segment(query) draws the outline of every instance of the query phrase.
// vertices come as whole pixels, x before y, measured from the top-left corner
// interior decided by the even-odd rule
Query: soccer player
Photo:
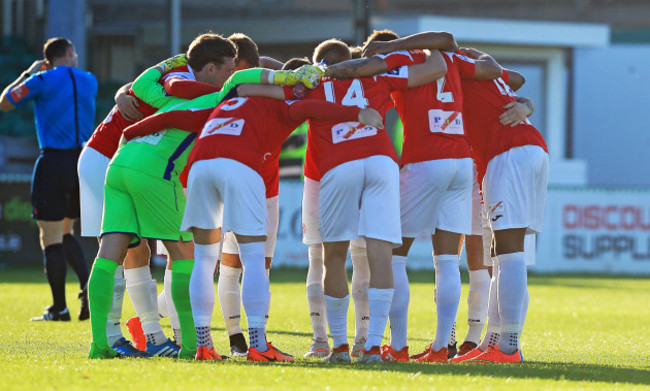
[[[115,350],[123,354],[134,354],[129,343],[122,335],[120,325],[121,310],[124,290],[128,290],[139,317],[128,320],[127,325],[137,346],[142,350],[155,351],[160,354],[164,352],[171,354],[174,349],[160,349],[148,343],[145,335],[158,335],[155,341],[165,340],[159,322],[159,307],[165,306],[165,312],[169,312],[176,342],[181,343],[180,327],[171,296],[171,271],[168,266],[165,272],[165,289],[160,297],[168,296],[169,300],[155,300],[156,284],[152,278],[149,266],[149,248],[144,240],[138,246],[128,251],[124,269],[120,266],[116,272],[113,302],[109,314],[107,329],[109,342]],[[186,90],[195,86],[200,92],[210,85],[214,91],[221,87],[232,71],[232,65],[223,59],[234,58],[236,51],[232,43],[214,34],[205,34],[197,37],[190,46],[186,56],[178,56],[156,65],[162,72],[157,83],[165,86],[166,94],[160,93],[160,98],[156,103],[157,107],[177,104],[185,100],[172,96],[177,91],[186,95],[193,93],[181,89],[184,84]],[[134,121],[126,118],[118,107],[114,107],[107,117],[95,131],[81,157],[79,167],[82,197],[82,227],[87,235],[99,237],[103,206],[105,174],[110,158],[115,154],[122,131]],[[135,117],[145,117],[154,113],[157,108],[138,98],[132,90],[127,90],[125,98],[134,100],[137,106]],[[143,330],[140,334],[133,333],[134,329]],[[219,73],[220,77],[214,78],[214,73]],[[225,71],[218,72],[223,67]],[[98,175],[101,171],[104,175]]]
[[[347,311],[349,300],[345,263],[349,240],[365,236],[370,270],[370,280],[368,292],[369,308],[369,332],[359,363],[381,362],[380,345],[392,299],[392,275],[390,271],[391,249],[394,244],[401,244],[398,207],[399,200],[398,175],[395,152],[386,132],[352,123],[336,123],[313,120],[310,124],[310,137],[314,138],[317,152],[320,157],[319,172],[324,174],[320,180],[319,221],[325,256],[324,292],[326,301],[327,319],[333,341],[334,351],[324,360],[332,362],[350,362],[347,340]],[[307,95],[358,107],[374,107],[384,114],[392,104],[389,96],[391,91],[426,84],[444,75],[446,68],[440,52],[436,51],[423,63],[409,68],[404,67],[378,77],[347,80],[324,79],[321,85]]]
[[[422,232],[432,233],[436,277],[435,301],[438,315],[436,337],[431,347],[415,358],[421,361],[447,361],[447,344],[451,336],[460,297],[460,277],[457,253],[461,234],[469,233],[471,226],[471,153],[463,135],[462,94],[460,86],[460,78],[492,79],[500,75],[501,69],[493,60],[474,61],[450,52],[443,52],[448,74],[432,83],[405,91],[393,92],[395,105],[404,125],[404,140],[400,176],[402,238],[403,246],[393,250],[392,266],[395,284],[395,292],[390,314],[391,332],[391,344],[383,347],[382,357],[390,361],[408,361],[409,357],[406,343],[409,294],[408,279],[406,272],[406,258],[415,236]],[[442,32],[425,32],[399,39],[391,30],[374,31],[364,46],[366,54],[383,53],[380,56],[390,69],[423,61],[424,53],[416,49],[458,49],[452,35]],[[350,73],[341,66],[329,72],[342,75]],[[356,66],[369,66],[378,60],[357,61]]]
[[[242,284],[242,301],[247,315],[250,344],[247,357],[248,361],[293,361],[293,357],[276,349],[265,340],[265,315],[268,308],[269,281],[265,271],[264,255],[267,226],[264,183],[262,175],[265,156],[279,149],[290,132],[308,118],[328,119],[341,121],[354,119],[381,127],[381,118],[376,111],[345,107],[322,101],[285,102],[264,98],[231,98],[213,110],[168,113],[155,116],[127,130],[127,137],[143,134],[139,130],[146,129],[146,133],[170,126],[180,127],[200,133],[197,143],[191,154],[188,187],[188,205],[183,222],[183,229],[192,230],[196,241],[195,252],[196,263],[192,276],[192,302],[199,341],[196,359],[222,359],[214,350],[210,330],[210,322],[214,300],[214,290],[211,275],[216,265],[221,230],[234,232],[238,243],[241,260],[244,270]],[[167,118],[178,120],[166,123]]]
[[[70,321],[70,316],[65,297],[66,259],[79,278],[81,306],[78,320],[86,320],[89,316],[87,295],[88,267],[80,242],[72,235],[74,220],[79,217],[79,187],[76,166],[82,146],[92,132],[95,109],[95,98],[97,90],[97,81],[91,73],[78,69],[78,56],[72,43],[64,38],[50,38],[43,47],[44,60],[37,61],[3,91],[0,97],[0,110],[7,111],[24,106],[29,100],[34,100],[36,125],[40,154],[35,165],[32,181],[32,216],[37,222],[44,259],[45,272],[52,292],[53,304],[47,308],[43,315],[33,318],[32,321]]]
[[[312,343],[305,357],[318,357],[323,358],[330,354],[326,328],[327,324],[325,298],[323,291],[323,248],[319,228],[319,219],[318,215],[320,172],[318,166],[318,157],[313,138],[309,137],[308,141],[304,169],[304,187],[302,204],[303,242],[309,246],[308,251],[309,264],[306,286],[309,309],[313,332]],[[350,252],[353,265],[353,272],[351,284],[352,297],[355,311],[355,333],[352,355],[357,356],[362,350],[367,338],[368,330],[368,298],[369,270],[364,239],[356,239],[351,241]],[[330,39],[319,44],[315,49],[313,55],[313,63],[321,63],[334,64],[351,59],[351,51],[346,44],[336,39]]]
[[[463,81],[462,86],[465,96],[465,108],[468,140],[472,149],[482,187],[485,212],[488,218],[493,239],[493,264],[488,321],[488,328],[494,311],[498,313],[499,333],[488,333],[481,345],[460,358],[474,357],[465,362],[499,362],[518,363],[524,361],[519,346],[519,341],[527,292],[527,280],[524,247],[526,233],[540,233],[543,221],[548,173],[548,150],[540,133],[526,120],[513,122],[514,127],[500,122],[504,106],[517,102],[512,88],[508,85],[512,72],[504,72],[502,77],[493,81]],[[474,49],[463,49],[462,53],[472,58],[482,57],[487,55]],[[491,338],[494,346],[489,348]],[[496,306],[492,305],[492,300],[496,301]],[[524,83],[514,83],[519,86]]]
[[[189,234],[179,232],[185,200],[179,176],[183,169],[194,137],[181,131],[172,129],[139,139],[122,147],[113,159],[107,174],[106,186],[105,211],[102,226],[102,240],[91,278],[95,300],[91,300],[91,312],[96,314],[95,319],[91,318],[93,329],[93,342],[91,346],[90,358],[115,357],[117,353],[108,346],[105,327],[107,313],[110,308],[112,289],[112,278],[116,268],[122,261],[126,249],[133,238],[154,238],[163,240],[172,260],[172,297],[179,316],[182,338],[180,357],[193,357],[195,349],[195,334],[189,302],[189,280],[193,263],[193,253]],[[282,83],[295,75],[286,73],[272,73],[258,69],[236,72],[221,92],[205,95],[201,103],[213,108],[238,82],[267,83],[271,82]],[[134,94],[154,105],[161,101],[160,95],[164,87],[156,83],[163,71],[153,67],[141,75],[133,85]],[[234,67],[234,57],[224,58],[230,70],[214,69],[210,77],[214,81],[224,74],[229,74]],[[163,333],[153,333],[148,336],[154,346],[167,345],[171,341],[165,341]],[[153,192],[156,196],[151,197],[152,189],[159,189]],[[211,64],[216,68],[220,64]]]
[[[226,232],[224,236],[221,258],[219,265],[218,290],[220,304],[230,343],[230,351],[233,356],[246,357],[248,348],[240,325],[241,317],[241,298],[239,282],[242,272],[242,265],[239,256],[239,250],[234,233]],[[265,262],[266,272],[268,277],[275,248],[279,221],[279,157],[281,148],[278,148],[265,157],[261,172],[265,184],[268,224],[268,230],[265,242]],[[295,58],[287,61],[283,68],[285,70],[293,70],[310,63],[305,59]],[[270,301],[265,318],[268,322],[268,314],[270,307]]]

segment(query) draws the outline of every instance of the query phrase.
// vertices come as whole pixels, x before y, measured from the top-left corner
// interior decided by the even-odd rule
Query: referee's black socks
[[[66,260],[65,258],[63,244],[59,243],[47,246],[43,252],[46,275],[51,288],[53,299],[53,305],[50,311],[55,312],[62,311],[67,307],[66,303],[65,294]]]
[[[63,236],[63,248],[66,260],[74,270],[78,278],[80,285],[80,289],[83,290],[86,286],[89,276],[88,266],[83,248],[79,240],[71,234],[67,234]]]

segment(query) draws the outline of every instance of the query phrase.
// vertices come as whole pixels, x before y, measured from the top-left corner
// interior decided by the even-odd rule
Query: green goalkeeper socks
[[[107,259],[97,258],[92,269],[88,283],[88,291],[91,319],[92,342],[99,350],[112,350],[108,344],[106,328],[108,314],[111,308],[114,284],[114,275],[119,263]]]
[[[197,347],[197,339],[190,301],[189,284],[194,262],[193,258],[185,260],[178,260],[172,261],[172,298],[177,311],[181,330],[182,340],[179,358],[185,358],[190,359],[194,357]]]

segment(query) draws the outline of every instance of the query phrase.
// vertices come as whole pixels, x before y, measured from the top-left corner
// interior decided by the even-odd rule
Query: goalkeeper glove
[[[182,66],[187,65],[188,61],[187,57],[185,53],[171,57],[157,64],[156,67],[160,67],[164,74],[165,73],[169,72],[171,69]]]
[[[308,88],[312,89],[316,87],[324,73],[323,69],[312,65],[305,65],[300,67],[296,72],[300,82],[304,84]]]

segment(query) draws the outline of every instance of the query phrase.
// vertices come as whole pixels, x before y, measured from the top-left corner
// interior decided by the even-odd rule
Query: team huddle
[[[491,56],[474,49],[459,48],[451,33],[427,32],[401,38],[387,30],[374,32],[361,49],[332,38],[316,46],[312,61],[299,57],[283,63],[258,55],[256,44],[242,33],[227,38],[205,33],[194,40],[186,52],[151,67],[116,93],[116,106],[94,132],[79,158],[82,234],[102,238],[88,284],[92,338],[90,358],[165,356],[201,360],[227,359],[216,351],[210,332],[215,301],[214,276],[218,273],[219,299],[230,340],[230,354],[252,361],[294,361],[293,356],[268,343],[266,333],[271,297],[269,277],[279,222],[279,156],[284,140],[305,120],[309,125],[302,210],[303,242],[309,246],[309,268],[306,288],[314,340],[305,356],[332,362],[378,363],[383,361],[454,362],[523,362],[519,340],[528,306],[526,272],[533,235],[542,229],[548,171],[548,151],[542,136],[526,119],[535,108],[530,100],[513,94],[525,81],[522,75],[502,68]],[[422,352],[411,356],[406,345],[410,291],[405,263],[414,238],[424,233],[431,235],[436,279],[434,299],[437,318],[435,338]],[[469,332],[458,349],[454,326],[461,294],[459,252],[464,240],[470,273]],[[150,272],[148,239],[161,240],[168,256],[163,292],[159,293]],[[394,106],[404,125],[403,152],[399,159],[384,125],[386,112]],[[126,289],[138,316],[126,323],[135,346],[121,334],[121,312]],[[354,303],[355,335],[350,349],[347,318],[351,295]],[[164,335],[159,318],[169,316],[174,338]],[[350,288],[344,266],[349,251],[354,268]],[[240,307],[246,312],[248,339],[242,333]],[[381,346],[387,321],[390,325],[390,344]]]

